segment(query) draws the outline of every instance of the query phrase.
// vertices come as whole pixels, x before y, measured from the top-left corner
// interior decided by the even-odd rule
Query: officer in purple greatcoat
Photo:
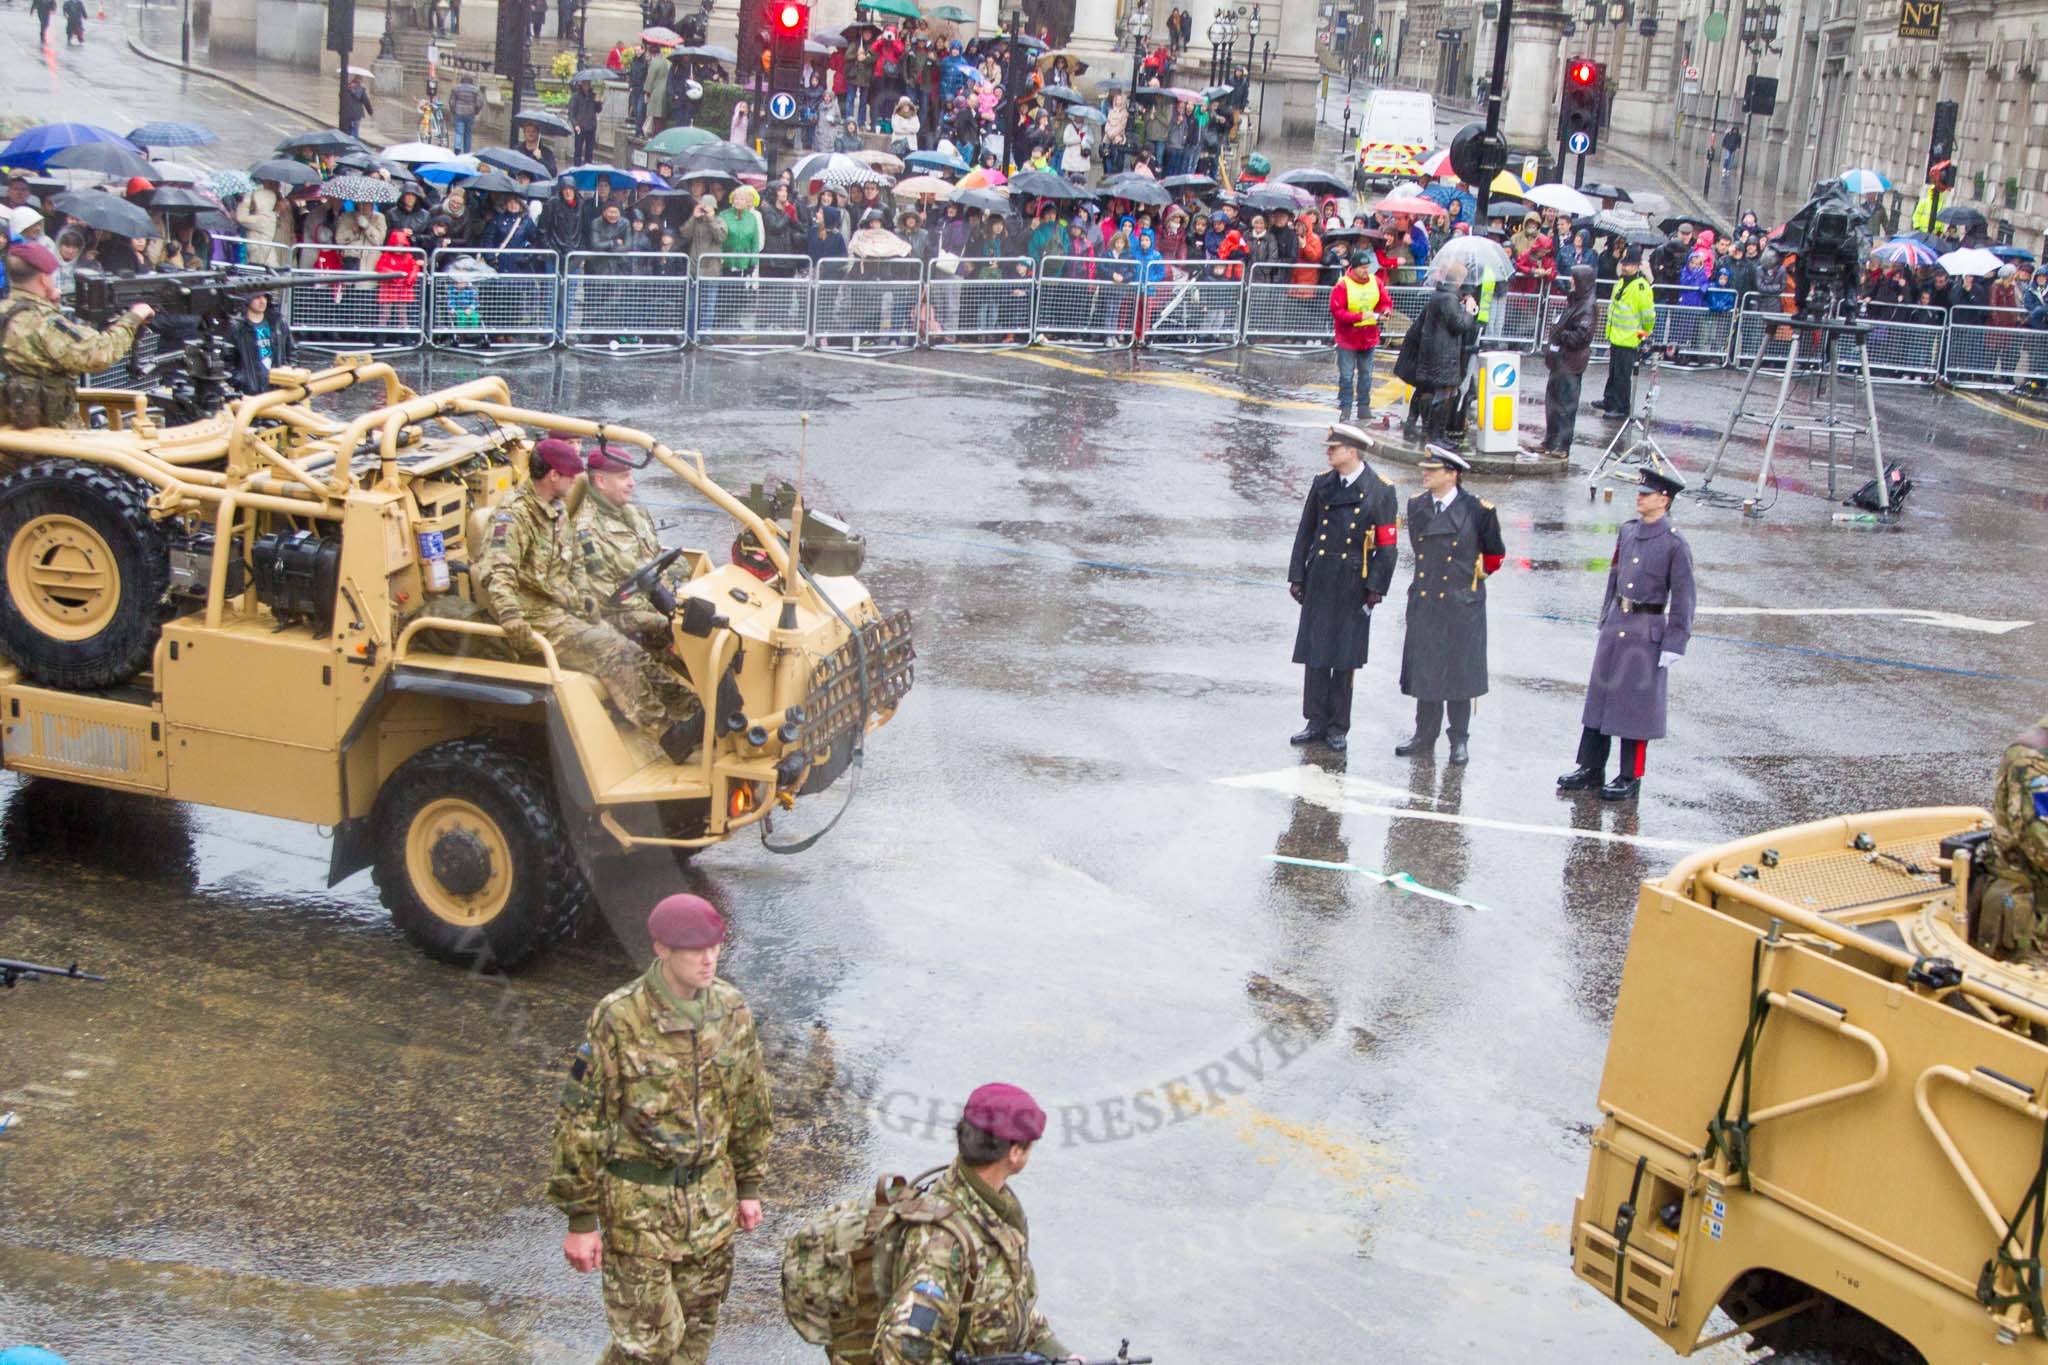
[[[1634,797],[1641,787],[1646,741],[1665,738],[1667,677],[1671,665],[1686,653],[1695,606],[1695,585],[1690,547],[1668,520],[1672,498],[1686,486],[1676,476],[1646,464],[1638,470],[1637,517],[1620,527],[1604,598],[1594,664],[1582,715],[1583,732],[1574,769],[1557,779],[1562,792],[1599,788],[1602,799],[1616,801]],[[1622,740],[1621,769],[1611,781],[1605,778],[1612,739]]]

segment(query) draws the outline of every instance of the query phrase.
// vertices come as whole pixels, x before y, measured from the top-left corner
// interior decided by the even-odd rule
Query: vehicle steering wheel
[[[614,608],[625,607],[636,595],[645,592],[655,607],[665,615],[672,614],[675,606],[674,593],[667,588],[662,576],[684,552],[682,546],[663,551],[660,555],[637,568],[611,593],[607,603]]]

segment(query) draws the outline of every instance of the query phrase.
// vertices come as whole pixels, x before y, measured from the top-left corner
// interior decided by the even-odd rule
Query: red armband
[[[1483,560],[1484,572],[1489,576],[1499,572],[1505,560],[1505,555],[1484,555]]]
[[[1398,527],[1394,524],[1375,526],[1374,547],[1384,547],[1396,545],[1398,537]]]

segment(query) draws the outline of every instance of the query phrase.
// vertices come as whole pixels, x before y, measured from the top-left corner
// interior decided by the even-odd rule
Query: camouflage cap
[[[575,443],[561,437],[547,437],[538,442],[533,450],[536,461],[548,471],[567,476],[572,476],[585,472],[585,462]]]
[[[965,1120],[1002,1141],[1017,1143],[1034,1143],[1043,1135],[1046,1125],[1046,1115],[1027,1092],[1018,1087],[1004,1083],[989,1083],[978,1087],[969,1097],[963,1110]]]
[[[22,261],[42,273],[54,274],[62,268],[59,259],[49,247],[32,241],[20,241],[9,247],[7,253],[10,258]]]
[[[655,944],[673,949],[706,949],[722,943],[726,934],[726,922],[709,902],[694,894],[680,893],[663,898],[650,912],[647,923],[650,936]]]

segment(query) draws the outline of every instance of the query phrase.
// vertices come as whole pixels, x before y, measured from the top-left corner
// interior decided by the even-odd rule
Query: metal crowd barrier
[[[1672,347],[1681,358],[1727,363],[1736,326],[1736,299],[1730,294],[1725,300],[1729,307],[1713,309],[1706,286],[1660,284],[1652,286],[1657,319],[1650,343],[1654,346]],[[1604,315],[1601,320],[1604,337]]]
[[[1035,291],[1033,333],[1036,340],[1080,350],[1128,349],[1134,344],[1137,290],[1132,263],[1104,257],[1069,257],[1048,255],[1041,261],[1041,271]]]
[[[286,292],[282,312],[297,345],[317,350],[381,353],[417,349],[424,341],[425,301],[429,292],[424,252],[411,248],[385,247],[373,254],[368,269],[395,256],[409,264],[412,278],[347,284],[297,283]],[[332,268],[334,247],[302,244],[292,250],[292,269],[317,273],[323,254]],[[345,258],[341,269],[355,268]],[[350,249],[359,261],[363,252]]]
[[[2008,388],[2017,383],[2048,379],[2048,334],[2021,327],[1992,325],[1994,310],[1977,307],[1963,307],[1952,310],[1947,331],[1947,355],[1944,373],[1951,386],[1970,388]]]
[[[812,337],[812,263],[806,255],[759,255],[752,258],[707,252],[700,258],[696,269],[691,336],[698,346],[740,354],[758,354],[805,349]]]
[[[569,349],[644,354],[677,350],[687,344],[691,281],[687,254],[576,252],[565,255],[561,309],[561,340]]]
[[[1930,384],[1943,376],[1944,348],[1950,332],[1941,309],[1902,305],[1879,305],[1865,310],[1865,319],[1872,324],[1868,339],[1872,377],[1875,382]],[[2048,363],[2048,335],[2042,335],[2042,355],[2035,365]],[[1852,343],[1843,354],[1856,359],[1856,347]]]
[[[840,349],[873,355],[913,350],[919,343],[918,309],[923,287],[923,262],[913,259],[828,258],[818,261],[813,283],[812,342],[819,349]],[[1032,285],[1028,279],[1012,286],[1028,297]]]
[[[441,248],[432,259],[426,337],[429,345],[439,348],[472,349],[501,354],[549,348],[560,334],[557,314],[558,256],[553,250],[525,249],[451,248]]]
[[[1138,334],[1139,343],[1149,349],[1194,352],[1233,348],[1240,343],[1244,324],[1245,292],[1241,264],[1197,259],[1154,262],[1149,267],[1152,277],[1138,282],[1142,312]]]
[[[1293,282],[1292,273],[1297,267],[1268,262],[1252,266],[1245,290],[1242,344],[1257,350],[1284,353],[1301,353],[1335,348],[1334,318],[1329,308],[1333,285],[1322,283],[1302,285]]]
[[[1030,257],[1009,256],[992,258],[960,258],[957,270],[949,273],[932,266],[927,273],[923,327],[926,344],[934,348],[992,350],[1028,346],[1032,340],[1034,305],[1038,281],[1036,266]]]

